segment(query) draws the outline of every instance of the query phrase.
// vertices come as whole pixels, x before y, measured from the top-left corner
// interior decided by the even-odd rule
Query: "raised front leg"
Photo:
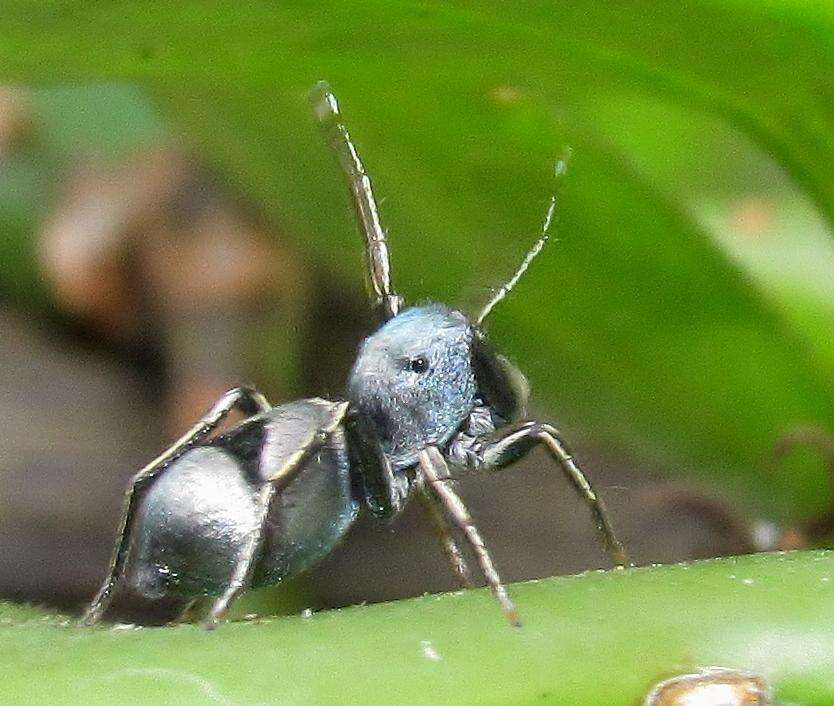
[[[112,600],[114,587],[123,574],[129,543],[129,527],[135,512],[139,492],[150,481],[164,471],[168,464],[211,433],[229,413],[232,409],[237,408],[247,415],[251,415],[270,410],[270,405],[264,396],[255,389],[247,387],[239,387],[226,392],[205,415],[169,448],[138,472],[132,479],[124,497],[123,508],[117,532],[117,541],[110,563],[107,577],[82,618],[82,625],[92,626],[99,621]]]
[[[560,437],[557,430],[549,424],[531,421],[501,432],[500,436],[494,436],[476,441],[467,459],[468,465],[476,469],[501,469],[516,461],[538,445],[543,445],[552,457],[559,465],[576,490],[589,506],[594,518],[597,529],[614,564],[619,568],[624,567],[628,562],[625,550],[615,534],[603,501],[596,493],[588,480],[576,464]]]
[[[359,225],[365,239],[367,264],[371,288],[375,298],[375,304],[381,311],[384,321],[397,315],[402,305],[402,298],[394,291],[391,278],[391,264],[385,231],[380,222],[379,213],[370,178],[364,167],[341,116],[337,100],[326,82],[321,81],[316,86],[310,96],[316,116],[323,127],[343,169],[352,196]]]

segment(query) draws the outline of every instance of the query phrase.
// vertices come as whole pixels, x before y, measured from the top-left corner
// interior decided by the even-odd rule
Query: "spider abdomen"
[[[155,480],[144,494],[134,521],[127,576],[131,588],[146,597],[221,595],[249,537],[259,527],[259,491],[272,469],[260,467],[259,461],[276,456],[270,445],[286,444],[286,439],[304,436],[297,426],[308,423],[315,432],[322,401],[304,400],[275,408],[243,423],[209,444],[193,447],[171,462],[165,473]],[[360,507],[354,497],[344,433],[336,429],[320,447],[310,453],[296,473],[272,502],[255,568],[253,586],[271,585],[307,568],[332,549],[354,521]],[[254,457],[246,450],[258,449]]]

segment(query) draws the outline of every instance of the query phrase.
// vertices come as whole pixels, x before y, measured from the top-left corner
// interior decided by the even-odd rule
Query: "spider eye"
[[[422,357],[419,357],[409,360],[408,367],[410,371],[420,374],[425,373],[429,368],[429,364],[426,358]]]

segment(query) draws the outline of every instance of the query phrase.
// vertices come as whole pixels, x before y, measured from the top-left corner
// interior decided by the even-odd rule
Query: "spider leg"
[[[208,630],[213,630],[226,616],[233,601],[241,595],[250,585],[259,553],[264,539],[264,529],[276,488],[273,483],[267,482],[260,490],[258,499],[259,509],[257,520],[257,530],[250,535],[242,549],[237,563],[234,568],[229,584],[223,594],[216,599],[212,606],[208,616],[203,623],[203,627]]]
[[[375,298],[375,304],[380,310],[385,321],[396,316],[402,305],[402,299],[392,287],[390,256],[385,232],[380,221],[377,203],[373,192],[371,180],[364,167],[341,116],[337,100],[326,82],[320,81],[311,94],[311,100],[316,116],[339,160],[352,195],[358,223],[365,239],[367,264],[371,287]]]
[[[261,554],[269,513],[273,498],[291,482],[303,468],[309,457],[329,441],[336,445],[345,447],[345,435],[341,426],[348,407],[347,403],[341,403],[333,406],[333,412],[325,425],[313,431],[307,440],[286,457],[281,467],[274,471],[270,470],[266,481],[262,485],[259,491],[258,504],[259,508],[255,531],[250,534],[240,553],[225,591],[215,601],[203,625],[205,629],[212,630],[225,618],[232,603],[251,586],[257,561]]]
[[[147,483],[164,471],[169,463],[210,434],[234,408],[238,408],[245,413],[251,415],[269,410],[270,405],[264,396],[255,389],[247,387],[239,387],[226,392],[204,416],[170,447],[133,476],[124,497],[123,506],[118,528],[116,545],[109,566],[108,575],[81,620],[81,625],[90,626],[96,624],[101,618],[112,600],[114,588],[121,577],[125,566],[130,537],[129,528],[135,512],[139,493]]]
[[[474,587],[470,570],[460,548],[452,534],[450,525],[438,508],[430,494],[423,488],[419,496],[433,525],[435,532],[448,559],[456,579],[462,588],[470,588]]]
[[[480,442],[475,448],[474,455],[469,462],[474,468],[499,469],[506,467],[538,446],[543,445],[550,455],[558,464],[579,495],[588,505],[592,513],[597,530],[613,563],[619,568],[623,568],[629,562],[623,546],[615,534],[604,503],[575,462],[555,428],[551,425],[537,422],[527,422],[505,432],[498,438],[493,437]]]
[[[453,524],[461,530],[477,558],[488,585],[501,606],[507,620],[514,626],[521,626],[517,610],[499,576],[488,551],[465,505],[451,487],[448,467],[440,451],[435,447],[428,447],[419,453],[419,467],[427,486],[439,502]]]
[[[195,610],[200,602],[199,596],[188,600],[178,616],[169,623],[171,625],[176,625],[185,624],[191,622],[193,618]]]

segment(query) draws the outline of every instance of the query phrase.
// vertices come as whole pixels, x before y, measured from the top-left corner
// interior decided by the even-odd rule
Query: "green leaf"
[[[228,624],[209,634],[194,626],[143,629],[121,626],[82,630],[63,618],[9,605],[2,606],[0,626],[5,668],[0,694],[3,703],[102,704],[323,704],[327,703],[496,704],[530,703],[599,706],[634,706],[659,680],[712,666],[740,669],[765,677],[783,703],[828,704],[834,672],[834,575],[831,552],[811,552],[721,559],[690,564],[606,572],[529,582],[510,587],[525,622],[520,630],[506,625],[493,598],[483,589],[287,618]]]
[[[43,85],[83,81],[136,81],[147,87],[189,142],[261,205],[281,230],[309,245],[323,264],[359,291],[360,252],[338,172],[314,125],[304,96],[318,78],[332,82],[383,202],[382,215],[391,235],[396,283],[410,301],[427,297],[455,302],[487,296],[486,287],[506,279],[535,233],[552,186],[551,161],[569,144],[575,155],[561,189],[559,237],[489,322],[496,342],[528,371],[539,403],[560,411],[558,420],[568,434],[631,456],[653,470],[700,477],[772,515],[802,516],[821,511],[829,501],[820,464],[806,458],[777,473],[765,465],[775,438],[798,422],[834,426],[834,354],[830,345],[831,292],[823,287],[807,294],[805,265],[781,267],[795,231],[814,262],[834,261],[829,227],[834,213],[834,112],[834,54],[831,12],[788,0],[759,3],[707,0],[679,5],[650,0],[627,3],[534,1],[508,11],[504,5],[458,6],[397,1],[308,4],[194,2],[81,4],[53,1],[38,4],[7,2],[0,37],[0,79]],[[759,251],[737,247],[739,231],[725,216],[731,205],[764,194],[782,219],[777,244]],[[774,174],[781,188],[762,192]],[[819,236],[807,247],[808,223]]]

